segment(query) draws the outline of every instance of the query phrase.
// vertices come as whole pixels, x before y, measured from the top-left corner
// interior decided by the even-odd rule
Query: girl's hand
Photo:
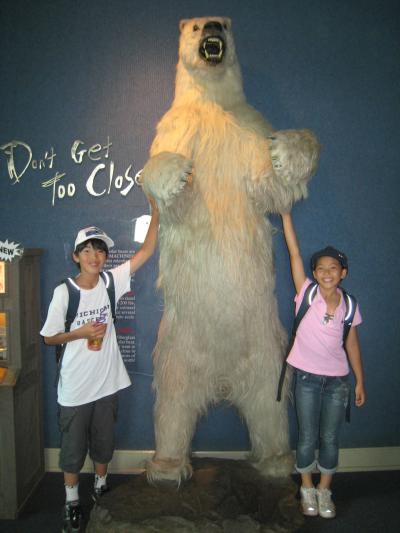
[[[365,390],[363,384],[356,384],[355,391],[355,404],[357,407],[361,407],[365,402],[366,398]]]

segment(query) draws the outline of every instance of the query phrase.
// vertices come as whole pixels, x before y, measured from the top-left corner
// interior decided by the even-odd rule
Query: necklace
[[[331,313],[326,312],[323,318],[323,325],[327,325],[328,323],[334,319],[334,314],[329,314]]]

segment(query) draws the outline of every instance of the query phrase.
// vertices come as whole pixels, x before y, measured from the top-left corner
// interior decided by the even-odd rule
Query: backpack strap
[[[113,321],[115,322],[116,316],[115,293],[115,287],[113,275],[110,270],[105,272],[101,272],[100,275],[104,282],[106,287],[110,302]]]
[[[294,320],[291,334],[291,338],[286,351],[286,355],[282,365],[282,367],[279,379],[277,395],[277,401],[281,401],[281,395],[287,367],[287,363],[286,359],[290,352],[293,346],[297,330],[299,326],[301,321],[310,307],[311,303],[315,296],[317,291],[318,284],[315,282],[311,282],[307,287],[305,291],[298,311],[296,315]]]
[[[341,288],[343,296],[345,302],[346,308],[343,326],[343,346],[345,350],[345,346],[346,340],[353,322],[354,317],[357,305],[357,301],[355,297],[347,292]],[[351,400],[351,395],[349,390],[349,396],[345,414],[346,422],[350,422]]]
[[[65,332],[69,332],[72,323],[76,316],[78,310],[80,299],[80,288],[72,278],[67,278],[64,282],[67,286],[69,298],[67,311],[66,315],[65,326]]]
[[[310,306],[312,302],[315,297],[317,291],[318,285],[316,282],[311,282],[307,287],[304,293],[304,295],[297,314],[296,314],[292,330],[292,338],[294,343],[294,338],[301,321],[304,317]]]
[[[352,325],[357,305],[357,301],[355,297],[347,292],[342,288],[343,297],[345,301],[346,309],[344,320],[343,335],[343,345],[344,347],[349,332]]]
[[[65,332],[69,332],[72,323],[77,313],[79,305],[80,299],[80,289],[79,287],[72,278],[67,278],[60,283],[66,285],[68,292],[68,304],[65,321]],[[56,346],[56,356],[57,368],[55,382],[55,386],[57,386],[59,380],[62,363],[63,356],[66,348],[66,343],[62,344]]]

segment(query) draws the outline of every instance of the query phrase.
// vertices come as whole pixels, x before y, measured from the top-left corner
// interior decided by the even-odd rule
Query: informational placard
[[[132,289],[122,297],[119,301],[117,308],[115,325],[118,343],[122,356],[128,372],[133,374],[136,355],[136,341],[135,336],[136,328],[135,317],[136,313],[135,302],[135,295]],[[131,258],[135,250],[121,249],[116,249],[111,249],[104,270],[108,270],[116,267]],[[134,283],[131,280],[131,285]]]

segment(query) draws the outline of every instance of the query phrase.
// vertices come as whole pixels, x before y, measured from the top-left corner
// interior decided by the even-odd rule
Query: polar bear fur
[[[316,168],[319,150],[315,136],[308,130],[275,131],[246,101],[229,18],[208,17],[182,21],[175,98],[171,107],[161,120],[142,177],[144,191],[156,199],[160,213],[160,250],[159,283],[163,290],[165,306],[154,353],[155,421],[156,453],[146,466],[149,481],[170,481],[178,484],[191,475],[190,446],[197,420],[210,404],[225,400],[235,405],[247,424],[252,446],[251,456],[261,471],[270,476],[287,476],[292,469],[293,461],[289,446],[286,401],[276,402],[277,385],[286,343],[286,335],[279,321],[274,289],[275,281],[270,223],[264,217],[265,213],[281,212],[306,195],[306,183]],[[207,61],[198,50],[204,39],[205,54],[212,57]]]

